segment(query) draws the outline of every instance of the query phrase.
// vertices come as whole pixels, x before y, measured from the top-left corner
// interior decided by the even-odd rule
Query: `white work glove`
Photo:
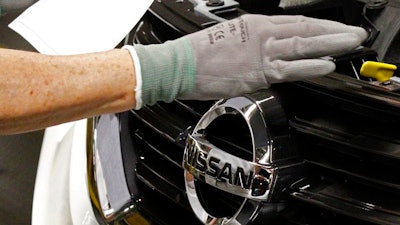
[[[136,88],[137,94],[142,94],[136,109],[145,104],[153,104],[158,101],[164,101],[169,102],[176,98],[183,99],[207,100],[231,97],[269,87],[272,83],[301,80],[328,74],[335,70],[335,63],[320,57],[343,53],[359,46],[366,39],[368,34],[364,29],[332,21],[317,19],[301,16],[279,16],[245,15],[233,20],[227,21],[206,29],[163,44],[151,45],[137,45],[130,49],[133,56],[136,52],[139,60],[142,84]]]

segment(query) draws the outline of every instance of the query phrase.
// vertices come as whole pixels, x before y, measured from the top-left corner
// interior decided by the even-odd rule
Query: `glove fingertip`
[[[322,60],[321,61],[323,65],[322,67],[321,65],[321,75],[325,75],[330,73],[334,71],[336,68],[336,64],[333,62],[329,60],[320,59]]]
[[[335,71],[336,67],[336,64],[330,60],[324,59],[309,59],[311,60],[307,60],[310,64],[308,69],[306,68],[304,68],[305,71],[309,70],[309,74],[308,77],[310,78],[315,77],[324,76]]]

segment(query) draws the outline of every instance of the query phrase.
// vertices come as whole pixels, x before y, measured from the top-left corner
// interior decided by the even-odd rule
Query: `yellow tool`
[[[394,72],[397,68],[395,65],[386,63],[371,61],[368,61],[364,62],[360,70],[360,75],[361,75],[365,77],[373,78],[381,82],[389,81],[392,76],[393,76]]]

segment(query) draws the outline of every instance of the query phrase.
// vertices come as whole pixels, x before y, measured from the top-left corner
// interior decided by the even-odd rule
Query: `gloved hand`
[[[298,16],[277,16],[245,15],[233,20],[227,21],[206,29],[163,44],[151,45],[135,45],[134,50],[130,47],[132,56],[136,53],[140,63],[140,68],[142,83],[138,78],[136,93],[138,98],[141,93],[141,101],[137,98],[137,108],[141,108],[142,104],[153,104],[158,100],[169,102],[176,98],[183,99],[209,100],[235,96],[245,93],[253,92],[259,89],[268,88],[272,83],[301,80],[328,74],[335,70],[335,63],[320,57],[342,53],[358,47],[367,37],[367,32],[360,27],[348,26],[337,22]]]

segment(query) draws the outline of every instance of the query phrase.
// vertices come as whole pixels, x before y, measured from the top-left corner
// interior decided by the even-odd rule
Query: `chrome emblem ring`
[[[266,115],[272,111],[278,111],[278,115],[283,114],[283,109],[277,106],[275,96],[263,94],[257,94],[256,97],[243,96],[225,100],[221,100],[214,105],[200,120],[187,140],[183,161],[184,174],[186,189],[189,201],[193,210],[199,219],[205,224],[245,224],[239,220],[250,221],[242,215],[252,215],[251,210],[255,211],[258,203],[267,202],[271,201],[271,197],[276,183],[278,170],[275,154],[283,150],[274,144],[274,139],[269,122],[265,120]],[[222,116],[235,115],[241,117],[245,122],[250,136],[252,149],[247,150],[252,153],[252,160],[242,158],[218,147],[208,140],[205,132],[210,124]],[[204,204],[204,199],[213,197],[198,193],[204,185],[239,198],[242,202],[233,215],[227,216],[214,215]],[[269,107],[273,107],[266,110],[264,110]]]

